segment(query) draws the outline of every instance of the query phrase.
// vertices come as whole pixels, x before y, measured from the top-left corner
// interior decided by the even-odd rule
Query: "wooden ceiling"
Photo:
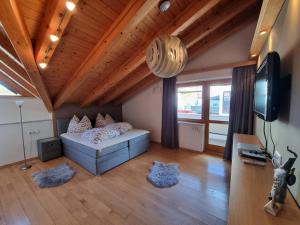
[[[226,38],[244,27],[258,18],[261,2],[256,0],[172,0],[170,9],[166,13],[161,13],[158,8],[159,0],[75,0],[76,6],[74,12],[67,12],[60,0],[9,0],[1,2],[0,13],[0,19],[2,26],[0,30],[0,79],[10,87],[12,82],[17,82],[20,94],[40,97],[44,102],[49,112],[67,102],[77,103],[84,107],[94,102],[104,104],[112,102],[120,104],[158,79],[149,70],[145,62],[145,53],[148,45],[157,35],[170,34],[179,36],[187,47],[190,60],[196,57]],[[60,40],[51,46],[50,53],[46,58],[47,67],[41,70],[38,66],[50,41],[49,35],[62,15],[64,15],[63,25],[59,31]]]

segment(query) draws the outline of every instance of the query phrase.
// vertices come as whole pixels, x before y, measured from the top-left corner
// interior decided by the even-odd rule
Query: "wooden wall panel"
[[[198,55],[202,54],[213,46],[219,43],[228,37],[254,21],[257,20],[259,11],[259,6],[255,6],[250,8],[246,11],[241,13],[226,23],[226,24],[210,34],[205,38],[195,44],[188,49],[189,58],[192,59]],[[136,86],[139,86],[140,82],[147,77],[151,73],[143,72],[141,68],[139,72],[136,71],[131,74],[128,78],[123,80],[110,92],[110,96],[99,100],[99,104],[103,104],[101,102],[102,100],[106,103],[117,99],[117,102],[123,102],[120,100],[122,96],[128,92],[132,92],[132,89],[135,89]],[[127,85],[126,86],[122,85],[124,81]],[[146,71],[146,68],[143,69]]]
[[[16,52],[24,66],[31,80],[39,94],[39,95],[46,107],[49,112],[53,111],[52,103],[47,89],[41,76],[35,61],[34,58],[32,43],[23,17],[15,0],[11,0],[9,1],[2,1],[0,9],[0,19],[3,26]]]
[[[53,99],[66,83],[76,68],[89,53],[103,34],[114,21],[101,14],[100,9],[94,10],[98,8],[97,1],[87,1],[79,1],[79,2],[70,22],[53,56],[53,57],[46,70],[42,71],[42,74],[45,79],[46,84],[49,88],[50,93]],[[121,12],[114,8],[115,15]],[[125,7],[124,3],[120,3],[121,7]],[[101,1],[104,5],[108,1]]]
[[[169,14],[164,14],[160,13],[162,17],[168,15],[170,18],[162,27],[153,34],[147,35],[142,44],[132,48],[135,50],[126,60],[120,67],[115,67],[111,74],[108,72],[107,79],[102,80],[105,82],[100,83],[86,99],[80,105],[85,106],[89,104],[93,101],[100,97],[108,91],[121,80],[125,78],[132,71],[138,66],[145,62],[146,54],[146,50],[152,39],[158,35],[168,34],[177,35],[198,19],[206,14],[207,10],[208,11],[220,2],[219,0],[209,1],[201,0],[203,1],[197,1],[194,5],[190,4],[180,11],[181,12],[174,17],[175,13],[176,7],[173,7],[169,12]],[[154,9],[154,12],[157,12],[157,9]]]
[[[33,43],[35,42],[35,38],[39,29],[39,24],[43,17],[45,9],[46,9],[46,4],[48,0],[17,0],[22,16],[23,14],[24,20],[26,25],[31,39]]]
[[[117,68],[126,67],[127,61],[137,55],[137,53],[144,54],[142,51],[148,44],[154,36],[158,34],[180,14],[188,7],[192,7],[201,2],[205,3],[214,1],[208,0],[172,0],[170,9],[165,13],[160,13],[158,5],[154,7],[142,18],[144,19],[131,28],[124,31],[130,35],[123,35],[123,38],[118,39],[101,57],[94,66],[83,75],[87,77],[75,91],[68,97],[67,102],[79,103],[87,99],[88,95],[97,87],[101,88],[101,85],[105,85],[105,90],[102,96],[103,102],[114,100],[124,93],[129,92],[133,93],[131,87],[136,87],[140,84],[146,85],[148,79],[150,84],[151,76],[146,64],[140,64],[129,72],[116,83],[107,86],[108,78],[114,74]],[[50,62],[45,70],[40,70],[41,75],[49,92],[52,101],[56,99],[58,95],[66,86],[74,72],[95,46],[122,12],[128,3],[128,0],[79,0],[71,19],[62,36]],[[245,1],[241,0],[215,0],[216,6],[199,19],[195,13],[188,16],[197,18],[197,21],[193,21],[193,24],[189,24],[176,33],[185,42],[189,44],[189,53],[192,57],[201,54],[225,38],[238,30],[243,28],[248,20],[252,21],[257,18],[249,13],[257,14],[260,4],[252,12],[248,13],[246,9],[248,5],[253,4],[254,0]],[[34,48],[39,28],[42,22],[42,18],[46,11],[46,5],[52,0],[15,0],[18,4],[22,16]],[[0,44],[3,45],[17,58],[15,53],[12,49],[10,43],[1,38],[1,28],[0,31]],[[233,22],[230,20],[240,12],[246,15],[237,21]],[[26,77],[22,68],[11,64],[14,70],[17,70]]]

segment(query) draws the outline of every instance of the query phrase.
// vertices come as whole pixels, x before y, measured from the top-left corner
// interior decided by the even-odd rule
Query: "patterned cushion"
[[[96,118],[95,127],[96,128],[104,127],[106,125],[106,121],[102,115],[103,114],[98,113]]]
[[[77,125],[80,121],[78,117],[75,115],[74,115],[70,122],[68,127],[68,131],[66,132],[70,133],[74,133],[72,131],[76,130]]]
[[[71,121],[70,122],[68,129],[68,133],[81,133],[87,130],[92,129],[92,126],[90,121],[88,117],[86,116],[83,117],[81,121],[79,121],[78,117],[74,115]]]
[[[115,122],[111,116],[109,115],[111,114],[107,114],[105,115],[106,125],[111,124]]]

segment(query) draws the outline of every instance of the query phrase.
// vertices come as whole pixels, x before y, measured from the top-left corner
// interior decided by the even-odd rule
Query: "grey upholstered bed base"
[[[62,137],[63,148],[65,156],[76,162],[90,172],[95,175],[99,175],[133,158],[134,158],[143,153],[149,148],[149,135],[145,134],[133,139],[102,149],[101,152],[89,147]]]
[[[90,172],[95,175],[99,175],[129,160],[145,152],[149,147],[150,143],[150,139],[149,134],[145,134],[135,138],[107,147],[99,151],[82,144],[72,141],[66,138],[61,137],[63,145],[63,149],[65,156],[74,161]],[[57,127],[58,135],[66,133],[70,119],[57,119]]]

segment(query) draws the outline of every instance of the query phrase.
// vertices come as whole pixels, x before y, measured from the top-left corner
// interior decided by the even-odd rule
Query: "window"
[[[210,88],[210,101],[209,118],[210,120],[219,121],[229,121],[230,100],[231,89],[231,85],[211,85]]]
[[[230,110],[231,84],[231,79],[221,79],[217,80],[201,81],[177,85],[177,112],[179,121],[196,122],[205,124],[205,146],[206,150],[209,150],[222,153],[227,139],[228,125]]]
[[[178,118],[195,119],[202,119],[202,87],[200,84],[199,86],[179,87],[177,89],[177,99],[178,103],[177,108]]]
[[[1,84],[0,85],[0,96],[14,96],[19,95],[11,91],[7,88]]]

